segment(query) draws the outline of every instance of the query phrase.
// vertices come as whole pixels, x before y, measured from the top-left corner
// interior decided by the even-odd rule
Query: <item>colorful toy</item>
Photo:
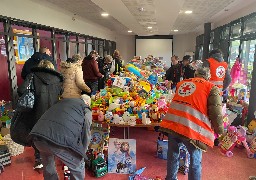
[[[98,121],[104,121],[104,114],[101,110],[98,115]]]
[[[132,64],[127,64],[126,67],[127,70],[131,72],[138,77],[141,78],[143,77],[140,72],[139,68],[138,68]]]
[[[151,74],[147,80],[148,80],[150,84],[155,85],[157,84],[158,80],[158,78],[156,74]]]
[[[130,116],[130,118],[128,122],[128,125],[133,126],[137,125],[136,124],[136,116]]]
[[[234,126],[230,126],[227,133],[223,138],[220,143],[220,151],[228,157],[232,157],[233,155],[232,151],[234,147],[238,144],[242,143],[244,147],[245,147],[247,151],[247,155],[249,158],[253,158],[253,154],[250,150],[246,141],[246,137],[245,139],[246,134],[246,130],[242,126],[238,126],[239,128],[239,129]]]
[[[256,158],[256,134],[254,138],[250,143],[250,146],[249,147],[250,151],[254,154],[253,157]]]
[[[113,118],[113,113],[109,111],[107,111],[105,115],[105,121],[108,123],[112,122]]]
[[[147,118],[147,115],[144,111],[142,114],[142,124],[147,125],[147,124],[151,124],[150,118]]]

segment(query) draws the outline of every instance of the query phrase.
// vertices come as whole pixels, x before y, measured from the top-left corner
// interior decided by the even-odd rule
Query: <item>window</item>
[[[243,41],[242,46],[242,52],[241,56],[242,62],[242,73],[240,77],[240,82],[248,86],[248,91],[250,88],[252,76],[253,65],[254,59],[255,50],[256,40],[249,40],[247,41]]]
[[[91,39],[87,39],[86,41],[87,45],[87,49],[88,55],[93,49],[92,44],[92,40]]]
[[[42,47],[46,47],[52,52],[50,53],[54,53],[52,51],[52,44],[51,35],[51,31],[39,30],[37,30],[38,36],[39,34],[39,38],[40,42],[39,40],[40,45],[38,46]]]
[[[98,51],[99,56],[103,57],[104,55],[104,51],[103,53],[104,46],[103,48],[104,44],[104,41],[97,41],[99,42],[99,46]]]
[[[79,37],[79,53],[83,59],[86,55],[85,52],[85,38],[83,37]]]
[[[230,47],[230,51],[229,62],[230,67],[232,67],[235,62],[236,58],[239,56],[239,52],[240,40],[233,40],[235,41],[231,41]]]
[[[76,36],[75,35],[71,35],[69,38],[70,42],[69,45],[69,49],[70,57],[74,56],[73,55],[78,53],[77,50],[77,44],[78,42],[76,40]]]
[[[252,17],[248,19],[244,22],[244,34],[256,33],[254,32],[256,32],[256,16],[254,17]]]
[[[225,28],[224,26],[221,32],[221,39],[229,39],[230,26],[229,28],[229,26],[225,26]]]
[[[232,26],[231,27],[231,37],[232,39],[237,38],[239,38],[241,35],[241,23],[237,23],[239,24],[236,24]]]

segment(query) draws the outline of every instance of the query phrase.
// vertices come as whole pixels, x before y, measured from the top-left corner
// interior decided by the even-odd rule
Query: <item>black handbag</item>
[[[33,82],[34,75],[32,75],[29,81],[29,83],[26,89],[26,90],[18,100],[17,103],[17,110],[21,112],[25,112],[30,111],[33,109],[35,102],[35,95],[34,80]]]

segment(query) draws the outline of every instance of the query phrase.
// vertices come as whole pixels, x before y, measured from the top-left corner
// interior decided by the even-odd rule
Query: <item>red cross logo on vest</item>
[[[184,82],[178,89],[178,95],[182,96],[183,97],[188,96],[192,94],[193,94],[196,89],[196,85],[192,82]]]
[[[220,78],[224,77],[225,73],[225,68],[223,66],[219,66],[216,70],[216,75],[219,79]]]

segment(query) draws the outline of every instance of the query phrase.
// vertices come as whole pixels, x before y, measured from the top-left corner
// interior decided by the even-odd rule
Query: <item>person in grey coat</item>
[[[91,132],[92,114],[90,109],[86,101],[82,99],[78,98],[67,98],[61,100],[46,111],[38,121],[32,130],[30,134],[32,137],[35,145],[39,150],[41,154],[43,166],[43,171],[44,179],[50,180],[54,180],[58,179],[58,176],[55,165],[54,157],[58,157],[70,170],[70,179],[80,180],[84,179],[85,175],[85,171],[84,167],[85,165],[84,160],[85,154],[89,144],[91,136]]]

